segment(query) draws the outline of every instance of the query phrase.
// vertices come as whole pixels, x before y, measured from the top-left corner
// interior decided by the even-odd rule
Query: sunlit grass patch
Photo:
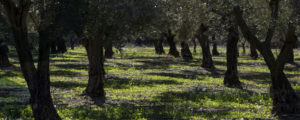
[[[226,70],[226,63],[225,48],[220,48],[221,55],[212,57],[216,68],[215,70],[200,68],[202,57],[199,49],[194,56],[194,60],[188,62],[179,58],[175,58],[168,55],[155,55],[154,48],[144,47],[125,47],[121,53],[114,48],[115,54],[113,59],[106,59],[105,63],[106,77],[105,83],[106,99],[106,103],[100,103],[82,94],[87,85],[88,77],[88,62],[86,52],[83,47],[78,47],[74,50],[68,49],[67,53],[51,55],[50,71],[51,79],[51,93],[56,108],[59,114],[65,120],[100,119],[181,119],[239,119],[243,118],[248,119],[277,119],[271,113],[272,102],[268,93],[270,85],[269,71],[261,57],[255,61],[248,56],[240,54],[238,66],[240,79],[243,84],[244,90],[228,88],[223,86],[224,74]],[[26,84],[19,69],[5,71],[0,71],[0,90],[4,86],[17,87],[22,88],[5,96],[6,92],[0,93],[0,118],[17,119],[32,119],[32,115],[28,100],[29,94],[26,88]],[[300,69],[292,65],[287,65],[285,71],[294,89],[299,93],[300,89]],[[14,104],[18,98],[15,93],[23,94],[27,101],[17,101],[19,104]],[[297,50],[295,58],[298,63],[300,62],[300,52]],[[14,65],[18,67],[17,60],[12,57],[9,58],[13,60]],[[10,105],[2,105],[2,103],[9,101]],[[167,46],[164,51],[168,52]],[[13,57],[16,54],[11,53]]]

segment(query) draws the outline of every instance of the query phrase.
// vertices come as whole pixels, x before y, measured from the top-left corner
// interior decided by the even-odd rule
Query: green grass
[[[216,71],[207,70],[200,67],[201,63],[201,53],[194,54],[194,60],[189,62],[184,61],[180,58],[174,58],[167,55],[154,55],[154,48],[129,47],[125,48],[122,54],[116,53],[113,59],[107,59],[105,65],[105,69],[107,73],[107,79],[105,80],[106,102],[102,104],[88,97],[80,95],[87,85],[88,76],[88,63],[86,54],[84,48],[79,47],[74,50],[69,50],[64,54],[51,55],[51,90],[54,103],[60,116],[66,120],[111,119],[212,119],[214,118],[223,119],[246,118],[251,119],[278,119],[271,115],[271,106],[272,102],[268,93],[270,84],[269,71],[265,65],[261,57],[257,60],[253,60],[244,54],[239,57],[239,71],[240,79],[244,84],[244,90],[223,87],[224,72],[226,71],[226,65],[225,48],[220,48],[221,55],[213,58],[216,67]],[[16,67],[0,70],[0,119],[32,119],[32,114],[28,102],[29,95],[26,84],[22,76],[17,60],[17,56],[14,52],[10,54],[10,60]],[[292,65],[287,65],[285,71],[295,90],[299,93],[300,89],[300,69]],[[298,63],[300,62],[300,52],[298,49],[295,54],[295,58]],[[165,48],[166,52],[169,49]]]

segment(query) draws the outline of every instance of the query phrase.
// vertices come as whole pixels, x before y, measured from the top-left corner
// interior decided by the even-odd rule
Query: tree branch
[[[266,47],[270,47],[271,41],[274,35],[276,26],[276,22],[278,19],[278,14],[279,4],[279,0],[272,0],[269,2],[269,6],[271,11],[271,17],[270,26],[269,26],[266,38],[264,42],[264,45],[266,45]]]
[[[234,7],[233,14],[235,16],[234,19],[237,24],[240,28],[244,36],[250,43],[251,44],[255,45],[259,50],[262,50],[263,47],[261,43],[255,35],[252,34],[254,33],[251,33],[250,29],[246,23],[242,16],[242,10],[241,12],[240,7]]]
[[[234,20],[238,26],[239,26],[241,31],[242,31],[243,35],[248,42],[252,45],[255,45],[264,58],[267,64],[271,71],[275,66],[274,65],[276,61],[274,56],[271,50],[271,49],[266,48],[258,39],[253,33],[251,33],[250,29],[246,23],[242,16],[242,10],[241,12],[240,7],[236,6],[238,7],[234,7],[233,13],[234,17]]]
[[[282,50],[278,56],[276,62],[277,62],[277,66],[276,67],[281,70],[283,70],[287,59],[288,59],[289,53],[289,52],[293,50],[294,45],[297,41],[297,36],[295,34],[296,29],[294,25],[293,27],[293,24],[289,24],[288,29],[288,31],[286,35],[286,40],[282,49]]]

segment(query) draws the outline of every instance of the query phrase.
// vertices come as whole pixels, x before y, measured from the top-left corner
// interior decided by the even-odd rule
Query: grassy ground
[[[81,94],[87,84],[88,76],[88,63],[86,54],[84,48],[80,47],[73,50],[69,50],[66,54],[51,55],[51,89],[54,102],[59,114],[63,119],[70,120],[76,119],[80,120],[87,119],[211,119],[215,118],[222,119],[245,118],[254,119],[278,119],[270,114],[270,111],[272,102],[268,93],[270,81],[269,72],[261,57],[257,60],[252,60],[247,56],[243,56],[239,57],[239,66],[238,66],[240,78],[244,85],[244,90],[227,88],[222,85],[226,68],[225,48],[221,48],[221,56],[213,58],[217,70],[204,69],[200,67],[201,63],[200,54],[194,55],[195,59],[189,62],[185,62],[180,58],[175,58],[165,55],[154,55],[154,48],[137,48],[127,47],[122,54],[116,53],[113,59],[107,59],[105,65],[107,73],[105,84],[105,88],[107,99],[104,104],[98,101],[82,95]],[[30,107],[28,103],[29,94],[18,64],[16,54],[12,52],[10,59],[15,67],[8,68],[0,70],[0,119],[32,119],[32,115]],[[300,67],[287,64],[285,71],[295,90],[300,94]],[[300,63],[300,50],[297,50],[295,54],[297,63]]]

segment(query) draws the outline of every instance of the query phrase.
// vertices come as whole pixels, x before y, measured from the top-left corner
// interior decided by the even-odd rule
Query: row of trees
[[[123,1],[115,0],[60,0],[42,1],[20,0],[0,0],[2,13],[6,22],[10,26],[14,39],[14,44],[18,54],[22,72],[27,84],[31,95],[30,102],[34,114],[34,118],[38,120],[51,119],[60,119],[53,104],[50,92],[49,59],[50,50],[56,53],[58,48],[65,52],[64,41],[60,39],[64,32],[75,32],[82,44],[86,49],[89,62],[89,78],[87,87],[84,93],[92,97],[105,98],[104,83],[104,57],[111,58],[113,54],[112,46],[120,46],[126,39],[149,38],[153,40],[155,48],[157,54],[164,54],[163,43],[164,38],[168,43],[170,47],[169,54],[175,57],[180,56],[175,42],[179,42],[181,46],[181,56],[186,60],[191,60],[193,57],[189,48],[189,43],[192,42],[196,45],[196,40],[198,40],[202,49],[203,58],[201,67],[213,69],[214,67],[212,56],[210,51],[209,36],[213,39],[214,47],[213,55],[219,54],[216,50],[217,46],[216,38],[227,38],[227,69],[224,79],[224,84],[229,87],[243,88],[238,76],[237,64],[238,50],[237,45],[240,40],[242,34],[252,47],[252,57],[257,58],[256,48],[264,58],[267,65],[270,70],[272,82],[270,92],[273,102],[273,106],[274,113],[286,113],[295,112],[297,101],[298,99],[283,71],[284,66],[288,59],[295,43],[297,41],[295,33],[297,25],[299,25],[299,7],[300,2],[298,0],[288,1],[272,0],[268,1],[223,1],[213,0],[209,1],[203,0],[127,0]],[[34,65],[33,57],[30,46],[31,42],[28,38],[28,28],[34,28],[34,31],[38,33],[38,67]],[[280,36],[284,42],[281,52],[276,60],[271,50],[272,41],[275,35]],[[275,34],[278,29],[282,29],[286,32]],[[1,47],[0,58],[2,59],[2,52],[6,47]],[[265,41],[261,43],[261,39],[266,36]],[[288,13],[290,17],[284,16],[283,13]],[[248,27],[249,24],[255,27]],[[284,34],[285,38],[280,35]]]

